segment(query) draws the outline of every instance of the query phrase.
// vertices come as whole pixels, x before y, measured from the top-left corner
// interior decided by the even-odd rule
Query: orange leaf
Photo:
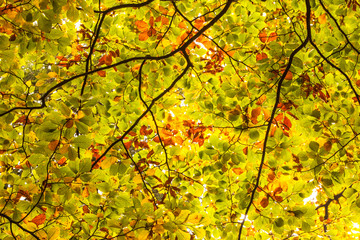
[[[168,12],[169,11],[165,8],[161,6],[159,8],[160,12],[164,14],[165,16]]]
[[[32,222],[36,224],[38,226],[44,223],[46,219],[46,215],[44,214],[45,213],[41,214],[33,218],[31,221]]]
[[[258,100],[256,103],[258,105],[262,105],[266,99],[266,95],[262,95]]]
[[[279,122],[280,121],[282,121],[283,117],[283,113],[281,113],[277,115],[274,119]]]
[[[87,187],[85,187],[82,193],[82,197],[87,198],[89,196],[89,192]]]
[[[277,38],[277,34],[274,32],[270,34],[267,40],[267,42],[275,41]]]
[[[256,60],[259,61],[265,59],[269,58],[268,57],[266,53],[258,53],[256,56]]]
[[[254,109],[253,109],[251,113],[251,120],[253,124],[254,124],[258,123],[257,118],[260,114],[261,112],[261,108],[259,107]]]
[[[154,25],[154,18],[155,17],[151,16],[149,22],[149,24],[152,28]]]
[[[55,140],[51,141],[48,145],[48,147],[51,151],[55,151],[56,147],[58,146],[59,140]]]
[[[146,32],[148,31],[143,31],[145,32],[141,32],[139,35],[139,39],[140,41],[144,41],[148,39],[149,37],[148,33]]]
[[[106,75],[106,71],[100,70],[102,71],[98,71],[97,74],[102,77],[105,77]]]
[[[129,149],[132,144],[132,141],[128,141],[130,142],[124,143],[124,146],[127,148],[125,149]]]
[[[264,43],[267,41],[267,35],[263,30],[261,33],[260,31],[259,37],[260,41]]]
[[[65,165],[67,159],[65,158],[67,157],[62,157],[58,162],[57,160],[58,165],[62,166]]]
[[[163,25],[168,25],[169,23],[169,19],[166,17],[162,17],[162,21],[161,21]]]
[[[288,71],[285,77],[285,80],[292,80],[293,76],[292,72],[290,71]],[[283,75],[285,71],[282,71],[282,73]]]
[[[180,22],[178,26],[179,28],[186,29],[187,27],[185,23],[186,22]]]
[[[266,208],[268,206],[269,202],[268,198],[266,197],[265,197],[261,200],[260,205],[264,208]]]
[[[327,21],[326,14],[325,13],[321,15],[318,17],[318,20],[320,24],[325,24]]]
[[[236,175],[240,175],[245,171],[240,168],[232,168],[232,170]]]
[[[144,21],[140,20],[142,21],[136,21],[135,24],[137,26],[138,30],[142,32],[147,31],[148,27],[148,24]]]

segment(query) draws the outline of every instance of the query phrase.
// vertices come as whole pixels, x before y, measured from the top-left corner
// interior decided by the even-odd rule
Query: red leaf
[[[292,124],[290,120],[285,116],[284,119],[285,128],[288,128],[285,130],[289,130],[292,126]]]
[[[106,71],[100,70],[102,71],[98,71],[97,74],[102,77],[105,77],[106,75]]]
[[[41,214],[33,218],[31,221],[32,222],[36,224],[38,226],[44,223],[46,219],[46,215],[44,214],[45,213]]]

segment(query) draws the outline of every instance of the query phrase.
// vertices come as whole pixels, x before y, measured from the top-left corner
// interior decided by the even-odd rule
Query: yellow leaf
[[[139,240],[146,240],[148,238],[149,232],[149,231],[143,229],[139,232],[138,239]]]
[[[77,117],[79,119],[80,119],[84,117],[85,115],[85,113],[84,112],[80,110],[79,112],[78,110]]]
[[[49,72],[48,75],[50,78],[56,78],[57,77],[57,73],[55,72]]]
[[[197,213],[194,213],[190,214],[187,220],[188,223],[192,223],[195,224],[199,223],[202,218],[202,215]]]
[[[155,221],[154,220],[153,217],[149,216],[147,216],[147,222],[151,223]]]
[[[35,85],[35,86],[39,87],[43,85],[44,85],[45,81],[44,79],[41,79],[37,81]]]
[[[137,184],[142,184],[142,180],[140,175],[137,175],[133,178],[133,182]]]
[[[60,228],[58,227],[54,227],[48,230],[48,234],[47,239],[50,240],[54,240],[59,239],[60,233]]]

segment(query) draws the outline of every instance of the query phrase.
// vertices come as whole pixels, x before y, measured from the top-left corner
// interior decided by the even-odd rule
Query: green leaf
[[[49,33],[51,32],[52,22],[42,14],[41,14],[39,19],[38,20],[38,25],[41,31],[46,32],[44,33]]]
[[[85,135],[81,135],[77,137],[72,140],[72,144],[73,144],[77,147],[83,148],[84,149],[88,149],[92,143],[92,140],[85,136]]]

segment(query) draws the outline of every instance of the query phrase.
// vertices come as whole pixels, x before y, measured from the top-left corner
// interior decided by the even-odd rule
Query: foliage
[[[359,157],[360,153],[359,86],[360,25],[357,0],[289,0],[279,1],[191,0],[187,1],[165,0],[134,1],[130,0],[0,0],[0,178],[0,238],[5,239],[276,239],[355,238],[359,236],[356,226],[360,207]]]

